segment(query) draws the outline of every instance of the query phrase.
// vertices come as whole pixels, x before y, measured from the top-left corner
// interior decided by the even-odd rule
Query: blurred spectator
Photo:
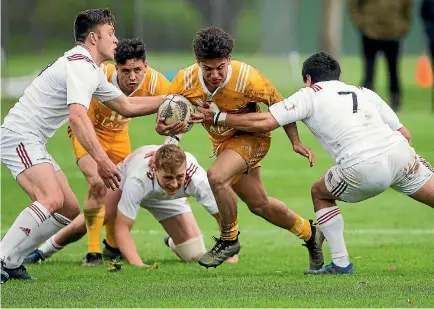
[[[429,52],[430,50],[431,62],[432,66],[434,63],[434,0],[423,0],[421,6],[421,10],[420,12],[421,16],[425,29],[427,37]]]
[[[395,111],[399,111],[401,107],[401,89],[398,74],[398,65],[400,46],[400,41],[409,30],[411,22],[411,12],[413,0],[349,0],[348,5],[348,9],[352,20],[356,28],[360,31],[362,40],[363,54],[365,62],[365,74],[363,84],[366,88],[373,89],[374,81],[374,69],[377,52],[382,51],[386,58],[389,70],[390,82],[389,86],[390,90],[391,102],[392,107]]]
[[[425,29],[427,37],[429,52],[430,50],[431,62],[431,69],[434,74],[434,0],[423,0],[421,6],[421,16]],[[432,109],[434,112],[434,84],[433,82],[431,104],[432,102]]]

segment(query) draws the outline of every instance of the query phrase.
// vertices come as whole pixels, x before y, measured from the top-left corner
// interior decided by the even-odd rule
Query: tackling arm
[[[97,138],[94,127],[92,123],[87,114],[87,109],[83,105],[77,104],[69,104],[69,118],[70,126],[75,135],[80,143],[84,148],[97,163],[105,162],[109,159],[105,151],[104,151]]]
[[[135,221],[123,215],[118,209],[115,224],[115,232],[116,242],[118,245],[121,252],[128,262],[130,264],[140,267],[146,266],[141,259],[138,253],[130,232]]]
[[[362,89],[368,97],[375,105],[380,114],[382,120],[394,131],[399,131],[408,141],[411,146],[411,135],[408,129],[404,126],[403,126],[395,112],[391,108],[378,94],[368,89]]]
[[[401,127],[401,128],[396,131],[398,131],[407,139],[409,144],[411,145],[412,144],[411,139],[411,135],[408,129],[404,126]]]
[[[199,110],[204,113],[205,117],[204,122],[208,123],[217,124],[237,129],[238,130],[250,132],[268,132],[276,129],[279,125],[276,120],[271,114],[270,112],[248,113],[246,114],[231,114],[219,112],[214,116],[212,120],[203,112],[204,108],[198,107]]]
[[[124,117],[130,118],[148,115],[156,113],[158,109],[164,98],[164,96],[129,97],[122,95],[112,100],[106,101],[105,100],[104,104]]]

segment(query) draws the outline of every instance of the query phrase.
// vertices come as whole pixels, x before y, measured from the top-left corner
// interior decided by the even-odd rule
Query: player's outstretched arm
[[[103,149],[98,140],[92,123],[87,114],[87,110],[82,104],[69,104],[69,118],[70,126],[75,135],[80,143],[84,148],[97,163],[98,165],[98,172],[107,187],[113,189],[119,187],[118,183],[120,182],[120,175],[115,164],[111,161]]]
[[[106,101],[105,100],[104,104],[124,117],[130,118],[148,115],[153,114],[157,112],[159,107],[163,100],[164,96],[158,96],[136,97],[129,97],[122,95],[112,100]]]
[[[131,236],[131,230],[135,221],[123,215],[118,209],[115,224],[115,232],[116,242],[118,245],[121,252],[125,258],[128,262],[128,263],[139,267],[143,267],[147,266],[141,259],[138,253],[134,242]]]
[[[383,121],[385,123],[394,131],[399,131],[408,141],[411,146],[411,135],[409,131],[400,121],[397,115],[387,103],[375,92],[368,89],[363,88],[363,91],[370,101],[374,103],[377,109],[378,110]]]
[[[401,128],[396,131],[398,131],[407,139],[409,144],[411,145],[412,144],[411,135],[408,129],[404,126],[401,127]]]
[[[295,121],[294,123],[290,123],[283,126],[283,128],[285,132],[293,147],[294,152],[295,152],[307,158],[311,167],[315,166],[315,159],[313,153],[310,148],[301,143],[300,139],[299,138],[298,130]]]
[[[268,132],[276,129],[279,125],[273,116],[269,112],[259,113],[235,114],[231,114],[220,112],[215,113],[208,107],[196,106],[197,110],[203,114],[194,114],[192,118],[193,122],[201,122],[210,124],[219,125],[230,127],[238,130],[250,132]]]
[[[268,132],[274,130],[280,126],[270,112],[261,112],[259,113],[251,113],[239,115],[235,114],[227,114],[225,119],[221,120],[219,124],[223,124],[225,126],[232,127],[239,130],[243,131],[254,132]],[[218,123],[219,119],[216,119]]]

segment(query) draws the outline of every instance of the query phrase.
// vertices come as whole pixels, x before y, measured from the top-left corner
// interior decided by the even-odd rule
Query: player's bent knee
[[[263,199],[258,199],[246,202],[247,205],[250,211],[256,215],[260,216],[266,212],[266,210],[270,205],[268,197],[267,197]]]
[[[106,193],[106,188],[104,183],[101,178],[98,177],[88,178],[89,186],[89,191],[88,189],[89,198],[98,199],[103,199]]]
[[[211,186],[215,188],[219,188],[224,186],[226,184],[224,179],[221,175],[220,172],[219,174],[217,170],[218,169],[210,167],[212,168],[208,169],[207,174],[208,180]],[[230,182],[226,183],[229,184],[229,183]]]
[[[62,209],[63,208],[64,200],[64,196],[61,190],[54,190],[51,194],[45,195],[36,195],[36,200],[39,202],[52,213],[56,212]]]
[[[192,261],[197,261],[199,257],[206,253],[206,248],[203,240],[203,236],[201,234],[200,236],[192,238],[181,244],[177,245],[176,246],[175,250],[178,255],[182,260],[187,262]]]
[[[61,209],[60,213],[66,217],[71,220],[74,220],[80,213],[80,205],[75,195],[65,197],[62,209]]]
[[[66,209],[66,205],[64,205],[63,210],[61,213],[66,217],[71,220],[74,220],[80,213],[80,208],[79,204],[75,205],[71,205],[69,203]]]
[[[83,233],[83,235],[87,233],[85,221],[84,214],[79,214],[70,224],[70,229],[73,230],[78,233]]]
[[[320,198],[323,192],[322,191],[320,188],[320,186],[319,181],[317,181],[312,185],[311,190],[311,195],[313,199],[318,198]]]

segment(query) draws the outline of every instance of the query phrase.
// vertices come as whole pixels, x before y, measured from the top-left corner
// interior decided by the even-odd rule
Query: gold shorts
[[[111,161],[115,164],[117,164],[128,156],[131,152],[131,144],[128,132],[128,130],[118,131],[110,131],[100,130],[96,129],[95,131],[99,142],[107,154]],[[78,141],[74,134],[69,126],[68,127],[67,131],[73,147],[74,155],[77,161],[81,158],[87,154],[87,152]]]
[[[258,134],[238,133],[221,143],[213,143],[214,152],[218,156],[226,149],[231,149],[235,151],[240,154],[242,158],[246,161],[247,167],[247,171],[253,168],[259,167],[261,166],[260,162],[265,156],[268,152],[270,148],[271,144],[271,136],[263,134]],[[244,174],[240,174],[235,177],[232,182],[232,185],[236,184],[241,178]]]

